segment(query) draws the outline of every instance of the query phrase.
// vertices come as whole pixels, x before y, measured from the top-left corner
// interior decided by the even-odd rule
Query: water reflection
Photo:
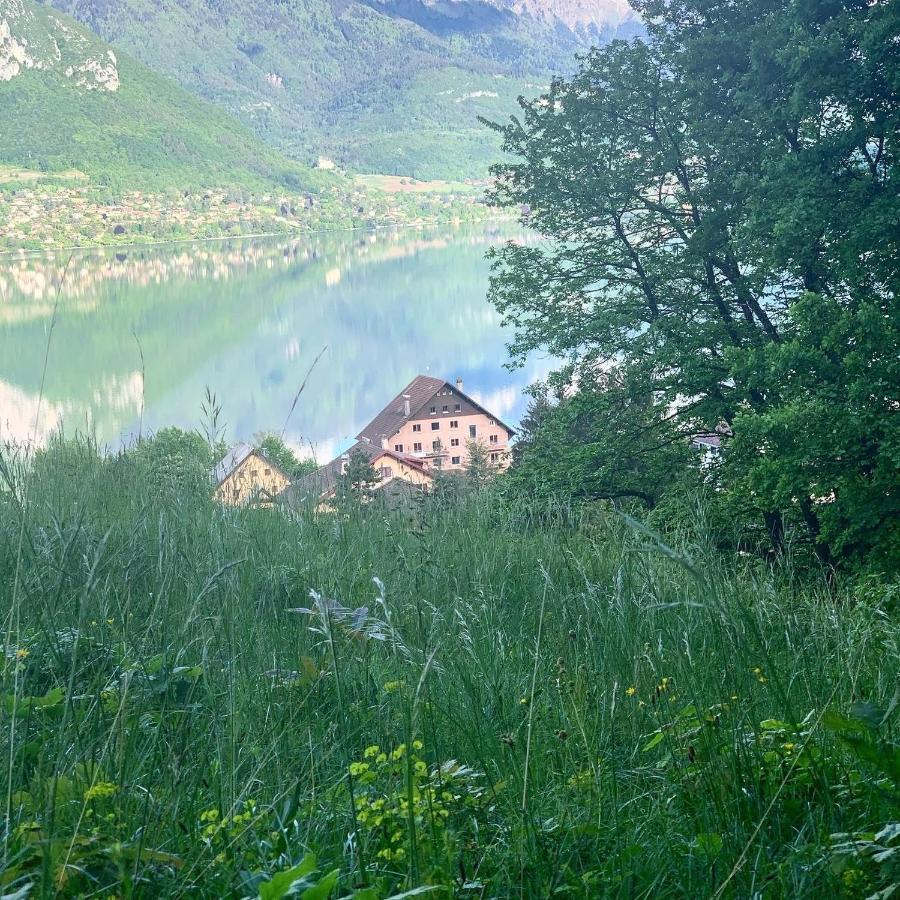
[[[40,443],[62,422],[68,430],[90,428],[103,443],[117,444],[164,425],[197,426],[205,387],[209,386],[222,404],[229,438],[250,438],[260,430],[281,429],[303,377],[317,354],[327,347],[288,423],[286,438],[322,459],[340,451],[363,424],[418,372],[465,380],[467,392],[514,425],[522,412],[522,387],[547,370],[542,360],[515,374],[504,370],[506,338],[497,313],[484,300],[489,266],[483,258],[488,246],[511,235],[495,227],[473,229],[404,231],[314,236],[296,240],[245,240],[62,255],[0,258],[0,438],[25,440],[34,433],[44,356],[56,307],[45,386],[36,435]]]

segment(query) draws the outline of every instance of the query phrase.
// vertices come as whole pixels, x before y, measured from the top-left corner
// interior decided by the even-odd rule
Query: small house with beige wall
[[[240,443],[230,450],[215,469],[213,475],[215,486],[215,499],[229,505],[271,505],[276,497],[290,486],[291,480],[289,475],[263,453],[245,443]]]

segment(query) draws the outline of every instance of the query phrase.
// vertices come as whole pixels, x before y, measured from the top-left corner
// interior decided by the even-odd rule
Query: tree
[[[173,427],[163,429],[138,444],[134,452],[137,459],[145,468],[147,482],[154,495],[170,498],[198,498],[211,496],[213,487],[211,479],[215,455],[206,440],[196,432],[186,431]]]
[[[337,478],[335,492],[335,502],[340,507],[357,507],[367,501],[374,486],[378,484],[381,477],[371,464],[367,456],[358,449],[351,453],[345,470]]]
[[[548,239],[536,245],[508,245],[495,253],[490,296],[515,329],[517,357],[541,346],[573,364],[580,387],[596,395],[597,373],[614,369],[674,415],[656,417],[652,432],[675,428],[682,436],[728,424],[735,435],[723,484],[751,498],[777,544],[785,514],[801,517],[823,560],[859,558],[896,540],[900,508],[896,476],[898,436],[897,287],[900,280],[900,202],[896,188],[899,48],[893,38],[900,26],[896,5],[843,0],[810,3],[785,0],[638,0],[650,33],[648,43],[616,44],[591,52],[572,81],[555,80],[547,96],[522,104],[523,116],[497,128],[515,161],[495,167],[494,202],[530,209],[529,224]],[[636,415],[629,424],[639,436],[646,424]],[[872,512],[859,523],[861,506]]]
[[[476,440],[469,440],[466,445],[468,455],[465,470],[467,482],[474,488],[479,489],[486,485],[494,473],[489,458],[488,452],[483,443]]]
[[[528,388],[527,392],[530,398],[525,412],[520,421],[515,442],[511,451],[511,459],[514,466],[521,462],[525,452],[536,444],[542,426],[553,413],[554,407],[550,394],[550,386],[542,382],[536,382]]]
[[[313,459],[298,459],[296,455],[278,434],[267,433],[256,436],[255,447],[293,479],[298,478],[316,471],[318,467]]]
[[[512,481],[533,496],[553,496],[581,500],[638,501],[652,509],[666,491],[691,467],[691,450],[673,425],[666,409],[619,370],[610,370],[582,383],[580,390],[568,392],[558,385],[554,396],[546,386],[537,404],[538,418],[532,420],[523,446],[517,449],[517,460],[512,472]]]

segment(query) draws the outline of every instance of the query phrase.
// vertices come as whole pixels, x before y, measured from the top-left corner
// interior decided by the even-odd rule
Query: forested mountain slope
[[[424,177],[466,177],[483,174],[497,152],[496,140],[477,123],[477,116],[506,117],[520,93],[536,95],[554,73],[569,71],[577,51],[618,34],[633,35],[640,27],[624,0],[434,0],[60,0],[51,0],[115,46],[123,48],[156,71],[173,77],[186,89],[225,108],[272,145],[306,163],[324,154],[349,169]]]
[[[0,11],[0,165],[39,171],[77,170],[95,183],[139,187],[210,185],[259,185],[280,182],[295,187],[310,187],[327,179],[266,145],[219,108],[196,98],[178,85],[119,52],[63,14],[28,0],[1,0]]]

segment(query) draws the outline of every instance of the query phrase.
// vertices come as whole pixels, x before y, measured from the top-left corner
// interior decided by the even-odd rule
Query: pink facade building
[[[466,468],[472,444],[480,444],[491,464],[504,470],[509,464],[509,443],[514,431],[497,417],[463,392],[463,382],[459,379],[453,384],[440,379],[419,375],[396,396],[357,436],[358,441],[424,461],[430,471],[460,471]]]
[[[354,454],[362,454],[373,468],[379,480],[372,492],[404,486],[413,490],[428,491],[435,475],[441,472],[463,472],[468,464],[471,450],[477,443],[483,450],[488,464],[501,472],[509,466],[509,444],[514,431],[464,392],[462,381],[458,378],[454,384],[419,374],[357,435],[357,442],[343,454],[295,483],[292,492],[297,499],[313,499],[321,509],[327,509],[340,477],[347,469]]]

